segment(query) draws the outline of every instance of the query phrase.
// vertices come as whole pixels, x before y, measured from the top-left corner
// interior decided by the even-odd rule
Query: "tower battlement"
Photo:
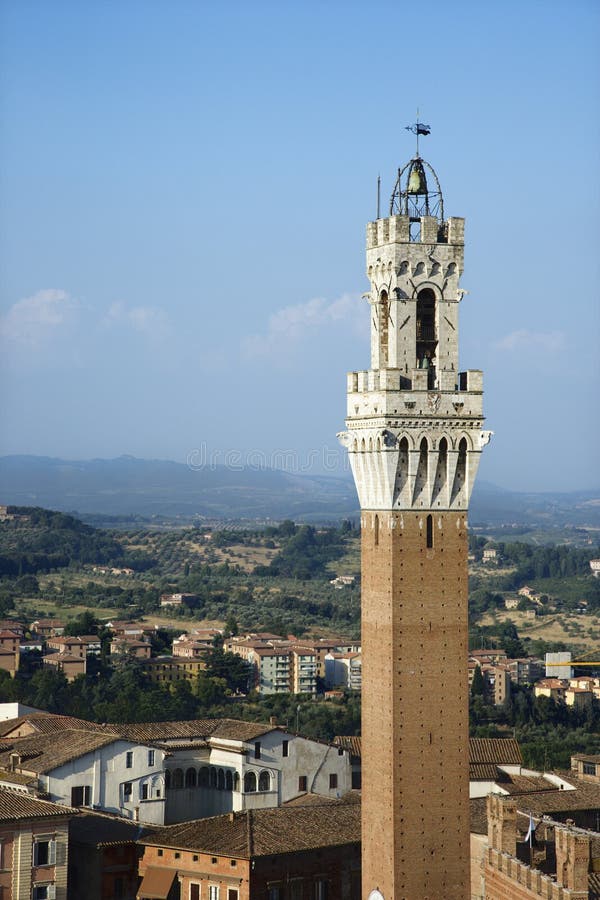
[[[411,219],[409,215],[396,214],[386,218],[381,218],[367,223],[367,250],[378,248],[391,243],[409,243],[444,244],[460,246],[464,245],[464,218],[452,217],[445,222],[441,224],[436,216],[425,216],[419,217],[420,227],[419,234],[411,236]]]

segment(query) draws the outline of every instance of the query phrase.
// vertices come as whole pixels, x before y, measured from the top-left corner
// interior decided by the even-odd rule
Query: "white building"
[[[325,657],[325,680],[328,688],[342,687],[347,689],[360,691],[362,683],[362,658],[360,653],[328,653]]]
[[[228,812],[277,806],[306,792],[336,799],[351,789],[350,754],[341,748],[292,734],[279,727],[227,719],[102,726],[67,717],[40,714],[15,720],[13,727],[5,730],[0,753],[0,783],[20,782],[22,790],[46,792],[54,802],[99,809],[150,824],[167,824]]]

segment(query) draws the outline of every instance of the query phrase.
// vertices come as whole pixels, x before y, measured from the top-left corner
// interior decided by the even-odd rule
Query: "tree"
[[[31,704],[37,708],[53,713],[64,713],[67,708],[68,688],[67,679],[63,672],[56,667],[44,666],[31,677]]]
[[[239,632],[239,628],[237,620],[234,614],[230,613],[227,618],[225,625],[225,631],[228,636],[237,636]]]
[[[482,673],[481,667],[478,664],[475,669],[471,686],[471,697],[484,697],[486,692],[485,680]]]
[[[97,635],[100,625],[99,621],[90,610],[86,610],[77,617],[66,624],[64,630],[64,634],[68,636]]]
[[[205,658],[206,662],[205,672],[207,677],[224,680],[230,692],[246,692],[249,686],[250,668],[249,664],[237,654],[230,653],[219,648],[215,648],[207,653]]]

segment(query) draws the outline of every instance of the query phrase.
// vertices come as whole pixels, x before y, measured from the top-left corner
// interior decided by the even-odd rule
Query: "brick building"
[[[5,900],[67,900],[68,864],[68,829],[70,819],[77,814],[76,810],[31,797],[20,791],[0,789],[0,896]]]
[[[514,799],[490,796],[487,800],[488,845],[483,858],[484,889],[472,884],[472,897],[483,897],[487,900],[534,900],[539,897],[548,900],[598,900],[600,885],[598,875],[600,868],[600,834],[575,827],[571,823],[563,824],[550,819],[536,820],[518,813],[517,804]],[[531,820],[534,828],[531,840],[528,840],[528,825]]]
[[[164,828],[140,841],[144,849],[138,870],[143,879],[137,893],[138,900],[181,897],[191,900],[306,900],[360,900],[360,805],[350,799],[345,801],[285,807],[236,813]]]

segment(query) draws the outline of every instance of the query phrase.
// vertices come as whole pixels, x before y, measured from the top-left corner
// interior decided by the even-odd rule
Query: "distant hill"
[[[357,496],[350,476],[338,477],[291,474],[280,470],[242,467],[236,470],[222,466],[193,469],[181,463],[124,456],[110,460],[65,461],[61,459],[23,455],[0,457],[0,504],[36,506],[88,515],[162,517],[168,518],[275,519],[291,518],[309,521],[329,521],[359,514]],[[518,523],[527,525],[600,527],[600,491],[569,493],[522,493],[507,491],[485,482],[477,482],[471,504],[470,523],[494,525]]]
[[[358,514],[358,504],[353,483],[349,477],[343,478],[291,474],[279,470],[248,467],[234,469],[221,466],[209,466],[197,469],[176,462],[140,459],[124,456],[110,460],[66,461],[61,459],[31,456],[10,456],[0,458],[0,503],[42,507],[72,512],[118,516],[130,515],[192,518],[196,517],[238,519],[288,518],[330,520]]]

